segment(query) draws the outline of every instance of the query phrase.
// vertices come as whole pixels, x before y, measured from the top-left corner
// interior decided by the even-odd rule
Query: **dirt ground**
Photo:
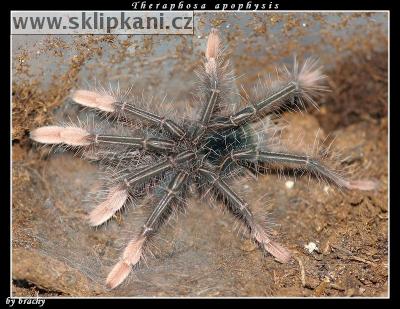
[[[304,143],[313,143],[318,129],[321,140],[328,134],[336,138],[335,145],[350,157],[347,161],[357,168],[357,177],[379,181],[378,189],[370,192],[341,192],[305,178],[296,179],[293,187],[288,186],[289,177],[284,179],[274,175],[261,175],[258,180],[242,180],[233,184],[246,198],[253,210],[270,213],[272,232],[279,241],[292,251],[294,257],[289,264],[280,264],[270,256],[262,253],[246,236],[238,235],[233,217],[210,206],[208,202],[191,199],[186,214],[180,216],[163,230],[155,245],[154,254],[120,288],[111,291],[104,288],[104,278],[119,256],[122,249],[145,217],[145,210],[126,210],[104,227],[95,229],[88,226],[86,216],[93,205],[85,201],[88,192],[94,192],[99,185],[95,165],[84,161],[70,153],[48,154],[48,150],[36,147],[28,139],[29,130],[52,121],[60,115],[75,116],[78,110],[65,100],[69,90],[78,84],[80,68],[97,54],[101,55],[105,46],[117,44],[111,36],[85,39],[60,76],[45,90],[38,86],[37,79],[30,76],[29,55],[20,50],[14,54],[14,74],[24,77],[13,84],[13,89],[12,270],[12,296],[159,296],[226,297],[242,296],[264,297],[341,296],[380,297],[388,295],[388,242],[387,135],[388,131],[387,104],[387,50],[378,51],[364,48],[354,48],[350,54],[337,59],[327,72],[332,91],[324,97],[320,110],[304,114],[287,113],[283,116],[291,125],[285,136],[304,131]],[[69,48],[54,40],[42,47],[54,52]],[[239,81],[246,87],[253,82],[258,73],[248,72],[246,78]],[[265,35],[263,24],[255,21],[254,31],[259,35]],[[259,67],[266,59],[257,57],[252,67]],[[243,60],[237,72],[244,72],[247,60]],[[283,25],[291,25],[285,19]],[[270,23],[278,22],[271,17]]]

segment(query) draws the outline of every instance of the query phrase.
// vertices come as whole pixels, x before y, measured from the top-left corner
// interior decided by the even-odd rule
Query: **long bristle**
[[[322,72],[322,66],[318,66],[318,61],[310,58],[305,60],[305,61],[297,75],[297,79],[301,87],[305,89],[316,90],[323,90],[326,88],[320,83],[327,78]],[[295,71],[294,75],[298,72]],[[295,59],[295,64],[297,61]],[[294,70],[298,69],[295,68]]]

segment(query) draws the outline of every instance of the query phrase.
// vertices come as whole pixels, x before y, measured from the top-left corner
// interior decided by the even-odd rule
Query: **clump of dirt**
[[[17,295],[23,297],[40,297],[50,297],[63,296],[63,293],[58,292],[54,291],[49,291],[45,289],[42,289],[38,287],[32,283],[25,280],[14,280],[13,283],[13,287],[12,285],[13,290],[12,295]]]

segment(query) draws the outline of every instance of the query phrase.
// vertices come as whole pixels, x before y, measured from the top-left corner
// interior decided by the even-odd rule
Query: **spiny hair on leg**
[[[147,248],[150,244],[151,239],[156,235],[155,232],[149,233],[151,234],[146,233],[146,234],[141,231],[130,241],[124,250],[122,256],[120,260],[112,269],[107,277],[106,282],[106,286],[111,289],[112,289],[120,285],[128,276],[131,272],[132,268],[137,266],[140,261],[145,259],[145,252]],[[170,211],[162,215],[157,224],[156,229],[157,230],[166,223],[177,213],[175,209],[181,204],[179,199],[170,206]],[[155,197],[153,200],[156,202],[158,199]],[[154,247],[154,242],[152,246]]]
[[[291,255],[290,251],[274,240],[276,234],[277,234],[273,227],[278,225],[274,222],[272,214],[262,209],[252,210],[252,218],[245,220],[240,216],[236,216],[242,231],[256,244],[260,246],[267,252],[272,255],[275,259],[281,263],[287,263],[291,260]],[[268,203],[272,202],[269,199]]]
[[[171,253],[171,249],[173,252],[179,237],[177,237],[179,233],[182,228],[180,225],[180,221],[182,217],[187,215],[187,211],[188,207],[187,202],[182,198],[178,198],[178,200],[174,203],[170,214],[164,218],[163,224],[160,227],[157,233],[152,234],[148,238],[144,247],[143,260],[147,267],[149,260],[154,259],[161,259],[169,258]]]
[[[281,70],[284,76],[283,78],[288,80],[292,79],[297,85],[298,89],[297,97],[299,98],[301,106],[306,107],[304,103],[308,103],[317,108],[318,108],[315,98],[319,97],[323,92],[330,91],[326,84],[327,76],[323,72],[323,67],[319,63],[319,58],[307,58],[301,66],[298,61],[296,56],[294,56],[293,66],[292,70],[288,69],[287,66],[283,66]]]
[[[107,221],[112,217],[126,205],[135,205],[137,200],[145,195],[153,191],[156,196],[158,190],[154,191],[155,188],[159,188],[159,185],[169,178],[168,174],[155,177],[140,184],[132,188],[126,186],[124,179],[136,172],[141,170],[146,167],[136,162],[136,167],[132,161],[127,164],[121,164],[121,166],[115,167],[106,166],[102,174],[103,186],[104,189],[99,191],[95,198],[97,201],[95,208],[93,208],[88,217],[90,225],[95,226],[101,225]]]
[[[107,121],[99,121],[94,118],[96,117],[87,117],[85,121],[78,118],[74,121],[61,121],[56,125],[40,127],[30,132],[30,138],[37,143],[54,145],[51,150],[61,152],[71,150],[87,159],[98,160],[98,155],[108,150],[117,153],[123,152],[128,150],[129,146],[125,145],[116,145],[114,148],[107,145],[96,143],[96,136],[103,134],[122,136],[135,136],[145,131],[119,126],[113,126]]]
[[[347,176],[346,170],[341,167],[337,159],[340,157],[340,153],[332,149],[330,145],[325,148],[323,144],[318,144],[318,145],[304,149],[303,151],[298,151],[282,150],[288,148],[280,146],[281,150],[276,153],[288,154],[299,158],[303,157],[304,161],[300,164],[295,162],[265,162],[271,170],[276,171],[280,177],[287,179],[287,177],[297,179],[298,177],[302,177],[306,175],[309,177],[309,183],[314,179],[319,183],[330,186],[334,185],[341,189]]]
[[[80,89],[76,90],[71,93],[71,98],[74,102],[86,107],[92,108],[98,112],[101,117],[112,123],[116,121],[125,126],[141,128],[145,126],[146,121],[139,120],[135,117],[129,115],[124,108],[125,105],[130,105],[140,109],[160,115],[176,122],[181,125],[184,121],[173,108],[171,108],[173,102],[167,101],[167,96],[153,95],[146,95],[143,91],[137,94],[133,94],[133,87],[123,90],[118,87],[112,87],[111,85],[107,88],[100,85],[97,85],[91,89]]]
[[[253,206],[253,202],[249,207],[252,213],[254,221],[258,223],[269,235],[276,235],[276,230],[279,224],[277,224],[272,212],[272,211],[265,210],[269,207],[267,206],[272,205],[272,199],[268,199],[268,201],[265,201],[262,206],[257,207],[253,207],[260,202],[256,201]],[[249,239],[256,244],[254,237],[252,237],[250,228],[247,222],[243,220],[242,216],[238,216],[234,215],[235,222],[232,228],[233,231],[236,231],[236,234],[243,239]],[[246,194],[242,197],[246,200]]]
[[[229,210],[233,213],[236,218],[237,223],[235,227],[240,235],[249,232],[252,238],[269,253],[274,256],[275,259],[282,263],[286,263],[290,261],[291,256],[290,252],[276,241],[272,240],[272,236],[269,232],[269,229],[265,227],[266,218],[264,214],[264,216],[260,216],[260,212],[252,213],[250,218],[245,216],[231,204],[230,200],[222,196],[223,199],[225,199],[224,204],[228,206]]]
[[[325,185],[329,186],[333,185],[340,190],[344,189],[373,190],[376,186],[375,181],[353,179],[351,167],[343,165],[345,158],[341,151],[334,147],[334,140],[327,136],[323,139],[319,137],[319,131],[317,131],[313,144],[305,145],[303,141],[298,142],[303,151],[290,149],[296,148],[292,139],[284,141],[275,147],[267,146],[265,151],[275,153],[279,156],[280,153],[283,156],[290,155],[294,156],[293,161],[290,157],[288,161],[267,160],[260,164],[260,171],[274,171],[281,177],[286,177],[288,176],[296,178],[298,176],[308,175],[310,183],[312,178]],[[299,163],[300,158],[304,158],[303,162]]]
[[[257,82],[250,93],[245,92],[244,99],[247,105],[258,106],[259,103],[272,97],[276,97],[273,101],[263,108],[258,111],[256,119],[262,119],[265,115],[269,114],[275,118],[279,118],[282,112],[287,111],[302,112],[310,105],[318,109],[317,98],[325,91],[330,91],[326,84],[326,76],[322,72],[322,66],[318,66],[318,59],[307,58],[300,67],[296,57],[294,57],[293,70],[284,65],[276,68],[274,74],[269,74],[264,77],[259,77]],[[285,89],[292,86],[292,90],[286,93]],[[282,95],[277,95],[282,91]]]
[[[238,95],[234,82],[236,78],[232,69],[231,70],[226,50],[221,42],[219,35],[219,30],[213,28],[208,38],[203,65],[204,66],[194,71],[198,78],[196,90],[193,92],[196,103],[193,110],[197,110],[196,106],[201,107],[209,98],[210,93],[215,89],[218,89],[218,97],[216,106],[214,110],[221,115],[224,115],[232,112],[234,102],[233,97]]]
[[[122,90],[119,85],[119,82],[116,87],[110,83],[106,86],[96,80],[95,85],[91,86],[88,82],[85,89],[76,89],[71,91],[70,98],[75,102],[83,106],[95,109],[102,112],[115,112],[114,102],[124,102],[129,101],[132,95],[133,84],[128,88],[126,90]]]
[[[260,150],[264,150],[276,148],[282,143],[282,134],[286,129],[288,125],[286,122],[281,119],[273,119],[270,117],[266,117],[259,121],[251,123],[250,126],[253,133],[253,145],[256,149]]]

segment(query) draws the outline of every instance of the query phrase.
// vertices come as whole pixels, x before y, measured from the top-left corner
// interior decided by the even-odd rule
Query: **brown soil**
[[[281,50],[299,50],[299,56],[310,50],[320,53],[321,44],[303,47],[295,40],[286,40],[286,46],[275,46],[277,53],[256,57],[250,56],[258,50],[252,39],[267,37],[269,27],[283,22],[282,38],[297,38],[307,33],[298,23],[321,23],[324,44],[335,47],[340,57],[330,59],[328,74],[332,91],[323,98],[321,110],[305,114],[285,114],[285,119],[292,125],[286,134],[304,132],[304,143],[313,143],[317,129],[321,139],[328,134],[335,137],[335,145],[351,158],[351,163],[357,167],[357,177],[379,180],[379,188],[371,192],[340,192],[300,177],[290,190],[277,175],[262,175],[257,181],[245,179],[234,184],[256,211],[271,212],[273,234],[293,252],[294,259],[288,264],[279,264],[270,255],[266,256],[244,236],[239,237],[233,228],[235,222],[229,213],[218,211],[195,199],[190,200],[187,212],[163,230],[154,248],[155,258],[149,258],[122,287],[110,292],[104,288],[104,277],[120,255],[121,250],[145,217],[147,208],[135,211],[129,209],[103,228],[93,229],[86,224],[86,214],[93,206],[83,201],[88,193],[97,189],[96,166],[67,153],[49,155],[47,150],[33,146],[28,137],[29,130],[49,123],[62,116],[74,116],[80,109],[70,109],[67,97],[70,90],[80,85],[80,72],[84,69],[108,76],[107,71],[112,65],[124,64],[126,57],[135,57],[135,71],[147,67],[145,77],[136,83],[147,90],[190,75],[198,62],[200,38],[191,46],[184,37],[176,45],[176,54],[166,57],[151,56],[157,37],[150,36],[135,45],[134,51],[129,49],[132,38],[117,40],[110,36],[76,37],[73,48],[61,39],[50,39],[39,48],[41,52],[54,56],[60,68],[45,88],[39,73],[32,74],[30,63],[35,56],[27,50],[14,50],[13,117],[13,209],[12,240],[13,296],[316,296],[388,296],[388,263],[387,132],[387,50],[374,50],[375,42],[385,43],[386,36],[377,28],[369,28],[374,37],[366,35],[363,29],[341,43],[337,37],[329,39],[323,16],[311,15],[299,21],[294,14],[271,14],[268,19],[262,19],[255,13],[247,27],[253,29],[252,36],[245,41],[239,26],[226,30],[230,49],[235,51],[239,41],[250,51],[232,54],[237,75],[248,74],[238,82],[248,86],[257,78],[257,68],[269,69],[269,65],[286,56]],[[164,88],[180,101],[187,100],[189,87],[177,85]],[[229,18],[201,16],[199,26],[203,30],[205,24],[224,25]],[[169,61],[172,69],[163,75],[155,71],[160,64]],[[100,65],[104,50],[113,50],[112,54],[106,56],[109,62],[105,68]],[[109,72],[127,81],[131,73]],[[310,253],[304,246],[312,242],[318,247]],[[360,15],[352,14],[353,18],[369,18],[368,14]],[[349,23],[350,18],[343,16],[340,22]],[[72,50],[73,54],[65,60],[63,55]],[[340,53],[345,46],[346,53]]]

